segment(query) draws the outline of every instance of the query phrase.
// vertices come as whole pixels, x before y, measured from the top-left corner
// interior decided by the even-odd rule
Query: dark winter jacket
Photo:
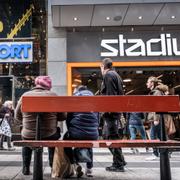
[[[91,140],[96,140],[98,137],[99,136],[98,131],[99,121],[98,117],[98,113],[84,112],[81,112],[77,113],[68,113],[67,116],[67,122],[66,120],[69,136],[74,139]],[[78,96],[93,96],[93,93],[87,90],[84,90],[80,91],[73,95]],[[78,101],[77,104],[78,106]]]
[[[143,125],[144,114],[143,113],[135,112],[131,112],[133,113],[128,113],[128,118],[127,116],[128,120],[128,124],[130,125],[134,125],[141,126]]]
[[[110,70],[104,75],[103,80],[101,87],[101,94],[106,95],[121,95],[125,94],[123,92],[123,85],[121,77],[119,76],[117,72],[113,70]]]

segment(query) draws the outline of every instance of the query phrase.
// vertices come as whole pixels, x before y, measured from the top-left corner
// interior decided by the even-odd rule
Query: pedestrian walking
[[[13,102],[9,100],[5,101],[4,103],[0,109],[0,120],[1,118],[0,125],[0,135],[1,133],[0,142],[0,150],[5,150],[4,143],[5,137],[6,139],[7,143],[7,147],[8,149],[6,150],[12,151],[10,150],[15,150],[14,146],[13,148],[11,143],[12,131],[11,129],[12,123],[14,120],[14,111]]]
[[[160,122],[160,115],[158,115],[154,112],[149,112],[147,116],[147,121],[151,122],[150,123],[150,136],[151,140],[158,139],[160,140],[161,135]],[[146,85],[148,89],[150,89],[149,95],[154,95],[159,96],[164,95],[164,87],[160,80],[156,77],[152,76],[148,78]],[[147,158],[146,160],[154,160],[158,159],[159,155],[159,150],[157,148],[153,148],[153,153],[152,157]]]
[[[103,80],[101,86],[101,94],[104,95],[122,95],[124,94],[123,89],[123,83],[121,78],[118,74],[113,68],[113,64],[112,59],[108,58],[105,58],[102,62],[100,67],[103,78]],[[120,113],[113,113],[105,112],[102,116],[102,117],[104,120],[104,130],[103,130],[105,133],[104,139],[114,140],[119,139],[118,128],[118,122],[120,118]],[[107,171],[124,172],[124,167],[126,164],[121,148],[109,148],[113,156],[113,161],[112,166],[106,168]]]
[[[133,140],[137,139],[136,138],[137,133],[139,133],[140,134],[142,139],[146,140],[146,134],[145,129],[143,124],[144,118],[145,118],[144,113],[138,112],[134,112],[130,113],[127,113],[127,117],[129,126],[130,137],[131,135],[130,139]],[[138,149],[136,148],[132,148],[132,152],[136,154],[137,153],[139,153]]]

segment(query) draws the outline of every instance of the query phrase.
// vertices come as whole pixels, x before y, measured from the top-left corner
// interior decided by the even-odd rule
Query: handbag
[[[92,162],[92,160],[90,154],[89,149],[85,148],[75,148],[74,151],[74,156],[77,162]]]

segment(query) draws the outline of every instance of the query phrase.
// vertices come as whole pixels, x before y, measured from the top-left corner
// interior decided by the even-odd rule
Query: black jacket
[[[112,70],[110,70],[104,75],[102,84],[101,85],[101,94],[104,95],[121,95],[125,94],[123,92],[123,83],[121,78],[116,71]]]

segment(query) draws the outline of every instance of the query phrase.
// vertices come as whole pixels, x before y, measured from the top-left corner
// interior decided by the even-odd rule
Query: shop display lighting
[[[171,19],[175,19],[176,18],[173,14],[171,17]]]
[[[108,16],[107,15],[106,20],[110,20],[110,17]]]
[[[131,82],[133,80],[129,78],[126,79],[124,79],[123,82]]]
[[[144,18],[141,16],[139,16],[138,19],[141,20]]]

